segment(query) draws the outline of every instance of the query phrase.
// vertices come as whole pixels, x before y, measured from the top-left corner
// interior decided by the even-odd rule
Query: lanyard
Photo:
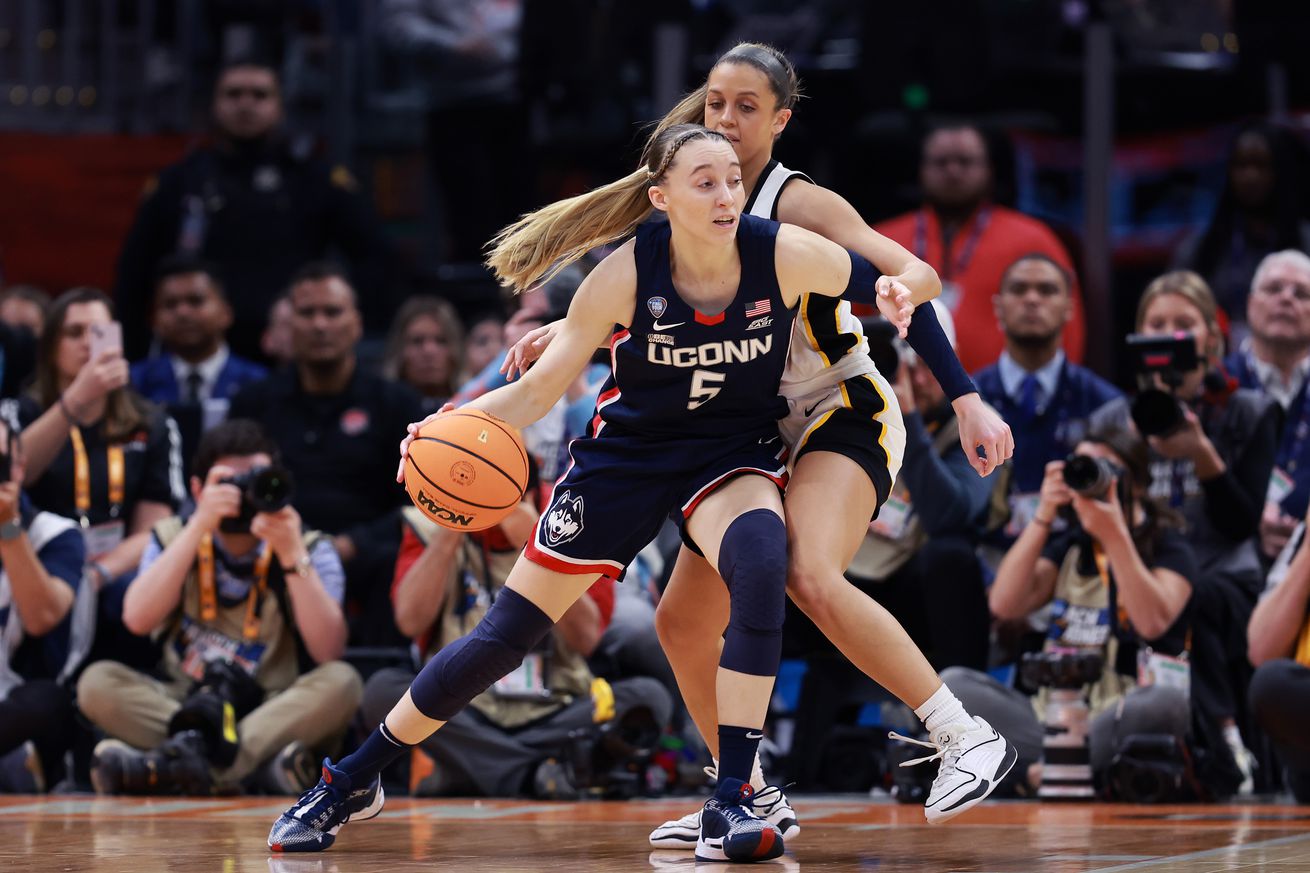
[[[74,453],[75,505],[79,515],[81,525],[85,530],[89,525],[88,514],[91,508],[91,479],[88,453],[79,427],[73,425],[70,429],[70,438]],[[110,515],[116,518],[120,513],[124,502],[125,464],[124,452],[121,444],[112,444],[106,447],[107,460],[108,494],[110,505]]]
[[[202,622],[213,623],[218,613],[215,581],[214,552],[212,535],[207,534],[202,537],[198,549],[198,574],[199,578]],[[273,551],[265,546],[255,564],[254,577],[247,600],[247,607],[243,627],[243,640],[250,643],[258,638],[260,622],[258,614],[259,603],[267,587],[267,579]]]
[[[1092,545],[1093,558],[1102,582],[1108,591],[1111,583],[1109,569],[1108,557],[1097,541],[1093,540]],[[1116,615],[1119,626],[1125,628],[1131,628],[1131,623],[1124,607],[1115,596]]]
[[[977,211],[972,228],[962,247],[954,265],[950,264],[946,242],[943,237],[942,269],[943,277],[949,279],[966,271],[982,235],[990,221],[991,209],[988,205]],[[927,211],[926,207],[916,213],[914,237],[915,254],[922,260],[927,260]]]
[[[1299,634],[1294,655],[1295,661],[1303,666],[1310,667],[1310,614],[1308,617]]]

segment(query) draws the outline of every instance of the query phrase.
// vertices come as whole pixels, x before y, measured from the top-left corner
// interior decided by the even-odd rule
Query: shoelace
[[[888,734],[888,738],[936,750],[935,754],[902,762],[900,767],[908,767],[936,760],[941,761],[938,777],[953,771],[960,756],[961,752],[956,743],[939,746],[933,742],[924,741],[901,735],[891,730]]]
[[[783,791],[796,783],[789,783],[785,786],[767,785],[741,804],[752,809],[770,807],[784,799]],[[702,768],[706,776],[717,781],[717,768],[713,765],[708,765]]]

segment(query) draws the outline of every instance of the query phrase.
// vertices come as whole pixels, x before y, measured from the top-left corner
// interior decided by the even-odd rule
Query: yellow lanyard
[[[91,508],[91,481],[89,457],[79,428],[73,425],[70,429],[70,438],[74,452],[75,504],[83,529],[89,526],[88,514]],[[108,492],[111,516],[116,518],[120,514],[125,497],[125,457],[121,444],[111,444],[106,448],[107,458]]]
[[[210,624],[216,620],[218,612],[215,578],[213,535],[207,534],[202,537],[198,549],[198,575],[200,588],[201,620]],[[258,611],[260,601],[267,588],[267,579],[272,557],[272,549],[265,546],[255,564],[254,577],[247,600],[247,608],[243,628],[243,640],[250,643],[258,638],[260,622]]]
[[[1093,540],[1092,547],[1094,560],[1103,585],[1108,589],[1110,585],[1109,565],[1108,559],[1099,543]],[[1131,628],[1131,623],[1122,602],[1116,602],[1118,624],[1126,629]]]

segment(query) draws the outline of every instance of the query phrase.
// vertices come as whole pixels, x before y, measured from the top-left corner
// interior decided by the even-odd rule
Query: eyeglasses
[[[260,101],[269,99],[273,94],[272,89],[256,87],[245,87],[236,86],[223,88],[222,95],[225,99],[234,100],[238,100],[245,96],[248,96],[255,100]]]

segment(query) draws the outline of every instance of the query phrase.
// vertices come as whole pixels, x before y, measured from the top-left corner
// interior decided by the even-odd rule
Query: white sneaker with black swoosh
[[[889,732],[891,738],[937,750],[934,755],[902,762],[902,767],[940,760],[939,770],[925,804],[926,820],[933,824],[942,823],[972,808],[988,796],[1008,773],[1017,760],[1017,751],[993,728],[983,719],[974,717],[976,725],[956,724],[938,728],[930,743]]]

